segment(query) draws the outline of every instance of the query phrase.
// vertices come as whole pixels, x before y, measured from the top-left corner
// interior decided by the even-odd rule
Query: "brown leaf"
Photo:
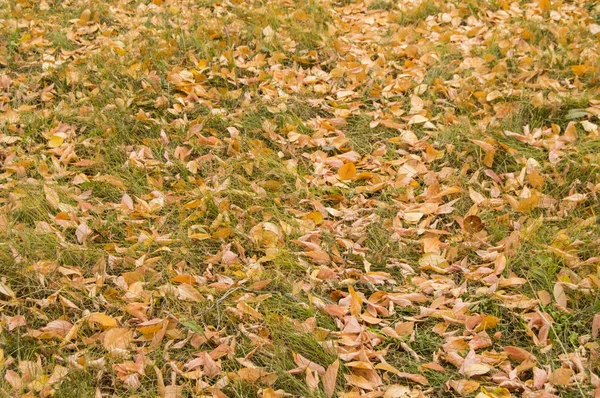
[[[484,227],[484,225],[480,217],[479,217],[475,215],[470,215],[464,219],[463,224],[464,228],[467,233],[475,233],[481,231]]]
[[[311,250],[313,251],[308,251],[304,253],[305,255],[309,257],[316,263],[320,263],[329,264],[331,261],[330,257],[328,253],[322,250]]]
[[[528,360],[535,361],[535,356],[526,350],[522,348],[513,346],[505,346],[504,351],[508,356],[512,360],[516,361],[521,362]]]

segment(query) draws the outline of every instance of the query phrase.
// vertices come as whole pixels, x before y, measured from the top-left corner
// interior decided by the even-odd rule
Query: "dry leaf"
[[[470,215],[464,219],[463,223],[465,230],[469,233],[475,233],[481,231],[484,227],[484,225],[480,217],[479,217],[475,215]]]
[[[569,383],[571,378],[574,374],[573,370],[569,368],[558,368],[551,373],[549,377],[549,381],[552,385],[561,386],[567,386]]]
[[[567,301],[567,297],[565,292],[561,284],[559,283],[555,283],[553,292],[554,294],[554,298],[557,304],[562,308],[566,309],[568,304]]]
[[[447,385],[452,388],[458,393],[462,395],[469,395],[473,393],[478,389],[480,385],[477,381],[472,380],[468,380],[462,379],[464,380],[450,380]]]
[[[112,317],[102,313],[93,313],[88,317],[88,321],[92,323],[96,323],[100,325],[105,329],[107,329],[118,326],[117,325],[117,320]]]
[[[541,12],[544,13],[548,12],[551,8],[551,1],[549,0],[539,0],[538,6]]]
[[[115,327],[107,331],[104,336],[103,343],[106,350],[110,352],[115,352],[124,351],[128,349],[129,345],[133,339],[133,335],[131,330],[126,328],[119,328]]]
[[[346,163],[338,169],[338,177],[342,180],[351,180],[355,178],[357,173],[356,166],[352,163]]]
[[[339,360],[335,360],[328,368],[322,378],[323,387],[327,397],[330,398],[332,397],[335,391],[337,377],[339,366]]]

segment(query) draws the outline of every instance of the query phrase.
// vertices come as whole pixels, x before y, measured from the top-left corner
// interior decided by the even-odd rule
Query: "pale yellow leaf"
[[[328,367],[322,379],[323,386],[327,397],[330,398],[334,395],[337,377],[339,366],[339,360],[336,360]]]

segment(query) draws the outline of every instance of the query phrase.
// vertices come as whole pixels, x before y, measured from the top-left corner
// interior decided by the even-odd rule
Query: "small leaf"
[[[600,313],[598,313],[594,315],[592,325],[592,336],[595,340],[597,338],[599,333],[600,327]]]
[[[479,217],[475,215],[470,215],[464,219],[463,224],[465,231],[469,233],[475,233],[481,231],[484,227],[484,225],[480,217]]]
[[[64,141],[64,137],[63,137],[59,135],[53,135],[48,142],[48,146],[51,148],[56,148],[62,145]]]
[[[322,379],[323,386],[327,397],[330,398],[334,395],[337,377],[339,366],[339,360],[336,360],[328,367]]]
[[[89,228],[84,222],[77,227],[76,232],[76,236],[79,243],[83,244],[87,239],[92,232]]]
[[[192,321],[187,321],[180,323],[184,326],[185,326],[194,332],[200,334],[204,333],[204,331],[196,322]]]
[[[126,350],[133,339],[132,331],[127,328],[112,328],[106,332],[103,341],[104,346],[107,351],[112,352],[119,350]]]
[[[341,180],[350,180],[355,178],[356,174],[356,168],[354,164],[352,163],[346,163],[338,169],[338,175]]]
[[[557,304],[561,307],[566,309],[568,304],[567,301],[567,297],[565,292],[564,289],[560,283],[555,283],[553,291],[554,295],[554,298]]]
[[[567,386],[570,380],[574,373],[570,368],[560,368],[553,371],[549,378],[549,382],[553,385],[558,386]]]
[[[94,313],[89,316],[88,321],[93,323],[97,323],[101,325],[102,327],[106,329],[110,328],[115,327],[117,326],[117,322],[115,318],[112,317],[102,313]]]
[[[476,391],[479,388],[480,384],[478,381],[462,379],[464,380],[449,380],[448,385],[461,395],[469,395]]]

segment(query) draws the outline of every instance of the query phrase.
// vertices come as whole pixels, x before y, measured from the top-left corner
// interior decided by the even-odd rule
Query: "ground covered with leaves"
[[[600,145],[600,6],[592,1],[434,0],[430,1],[156,0],[148,1],[14,0],[0,2],[0,396],[57,397],[428,397],[475,396],[479,398],[600,396],[600,226],[598,216]]]

